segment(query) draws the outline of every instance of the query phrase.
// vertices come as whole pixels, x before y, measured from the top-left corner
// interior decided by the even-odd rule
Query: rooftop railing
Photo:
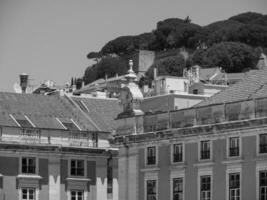
[[[262,98],[250,99],[247,100],[238,101],[227,103],[217,104],[188,109],[173,111],[163,113],[144,115],[144,132],[150,132],[163,130],[177,128],[181,128],[198,126],[205,125],[222,123],[227,122],[231,122],[243,120],[254,119],[263,117],[267,117],[267,97]]]
[[[38,128],[32,128],[10,127],[0,127],[0,143],[16,143],[20,144],[39,145],[37,144],[44,145],[57,145],[69,147],[85,147],[96,148],[109,147],[108,142],[102,139],[99,139],[99,135],[97,132],[81,131],[59,130],[50,130]]]

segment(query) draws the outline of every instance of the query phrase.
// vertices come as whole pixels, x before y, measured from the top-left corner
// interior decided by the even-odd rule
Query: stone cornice
[[[167,139],[180,138],[209,135],[219,136],[225,133],[237,133],[235,132],[244,133],[251,132],[252,129],[258,132],[267,132],[267,117],[263,118],[253,119],[247,120],[243,120],[213,124],[197,126],[185,128],[171,129],[164,130],[133,135],[123,136],[118,136],[114,138],[112,142],[116,145],[120,146],[121,145],[127,145],[152,141],[158,141]]]

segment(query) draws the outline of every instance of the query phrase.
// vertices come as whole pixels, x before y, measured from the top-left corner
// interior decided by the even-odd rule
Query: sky
[[[24,72],[30,75],[30,84],[37,85],[46,80],[54,80],[58,85],[62,85],[70,81],[71,77],[82,77],[86,68],[90,63],[86,56],[90,51],[98,51],[109,41],[123,35],[133,35],[151,31],[156,28],[156,23],[161,20],[178,17],[183,19],[189,15],[193,22],[202,25],[206,25],[218,20],[223,20],[240,13],[250,11],[267,14],[267,0],[0,0],[0,91],[6,91],[13,92],[13,86],[15,82],[19,82],[18,75]]]

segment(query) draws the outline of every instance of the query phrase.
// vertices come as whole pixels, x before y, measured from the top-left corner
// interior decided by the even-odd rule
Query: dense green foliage
[[[197,64],[203,67],[208,68],[216,66],[222,67],[226,72],[232,73],[237,72],[241,72],[247,69],[251,69],[255,68],[258,61],[260,55],[260,51],[256,49],[256,50],[249,46],[245,44],[236,42],[224,42],[216,44],[206,50],[198,49],[192,56],[191,61],[191,65]]]
[[[91,66],[86,69],[83,79],[85,83],[86,84],[98,79],[103,78],[106,76],[108,77],[112,77],[116,75],[116,74],[121,75],[126,73],[128,64],[127,63],[125,60],[118,57],[106,56],[106,57],[101,59],[98,63]]]
[[[183,74],[183,69],[185,68],[186,64],[186,63],[183,56],[181,55],[176,55],[178,56],[173,56],[160,59],[155,62],[149,69],[146,74],[147,74],[148,77],[153,78],[153,69],[157,67],[158,75],[167,75],[178,76],[182,76]]]
[[[227,20],[215,22],[205,26],[200,26],[191,22],[191,18],[187,17],[185,19],[171,18],[158,22],[156,29],[151,32],[135,36],[121,36],[109,42],[99,51],[103,54],[115,53],[120,54],[130,53],[136,50],[140,49],[155,50],[160,50],[172,48],[177,48],[182,46],[190,48],[196,47],[202,43],[211,46],[215,43],[219,43],[225,41],[233,41],[242,42],[253,46],[257,46],[259,45],[267,47],[267,15],[263,15],[258,13],[248,12],[231,17]]]
[[[195,52],[189,52],[191,55],[189,61],[184,63],[175,56],[169,56],[169,58],[157,60],[146,75],[150,78],[152,67],[157,66],[160,74],[178,75],[185,66],[197,64],[203,67],[210,67],[219,66],[223,68],[228,72],[240,72],[248,68],[255,68],[259,54],[258,47],[267,48],[267,15],[263,15],[258,13],[248,12],[231,17],[227,20],[214,22],[206,26],[200,26],[191,22],[191,18],[187,17],[185,19],[171,18],[158,22],[155,30],[135,36],[122,36],[110,41],[104,45],[100,52],[92,52],[87,55],[88,58],[101,58],[104,54],[104,59],[100,59],[99,63],[87,68],[83,78],[86,83],[91,82],[106,75],[111,76],[124,73],[127,69],[127,61],[121,58],[126,55],[130,55],[137,50],[150,50],[159,51],[176,49],[182,47],[195,50]],[[112,58],[106,55],[114,54],[120,56],[117,58]],[[174,64],[174,68],[170,67]],[[145,78],[142,82],[146,82]]]

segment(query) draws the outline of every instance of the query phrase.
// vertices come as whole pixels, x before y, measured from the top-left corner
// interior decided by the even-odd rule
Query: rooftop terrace
[[[227,130],[242,129],[248,129],[259,126],[267,125],[267,97],[261,97],[259,98],[249,99],[224,103],[215,104],[193,108],[155,114],[145,115],[143,119],[143,130],[136,134],[115,137],[113,142],[117,143],[126,142],[140,142],[146,140],[150,140],[154,138],[158,139],[162,138],[180,136],[187,136],[200,134],[204,133],[209,134],[222,132]]]

